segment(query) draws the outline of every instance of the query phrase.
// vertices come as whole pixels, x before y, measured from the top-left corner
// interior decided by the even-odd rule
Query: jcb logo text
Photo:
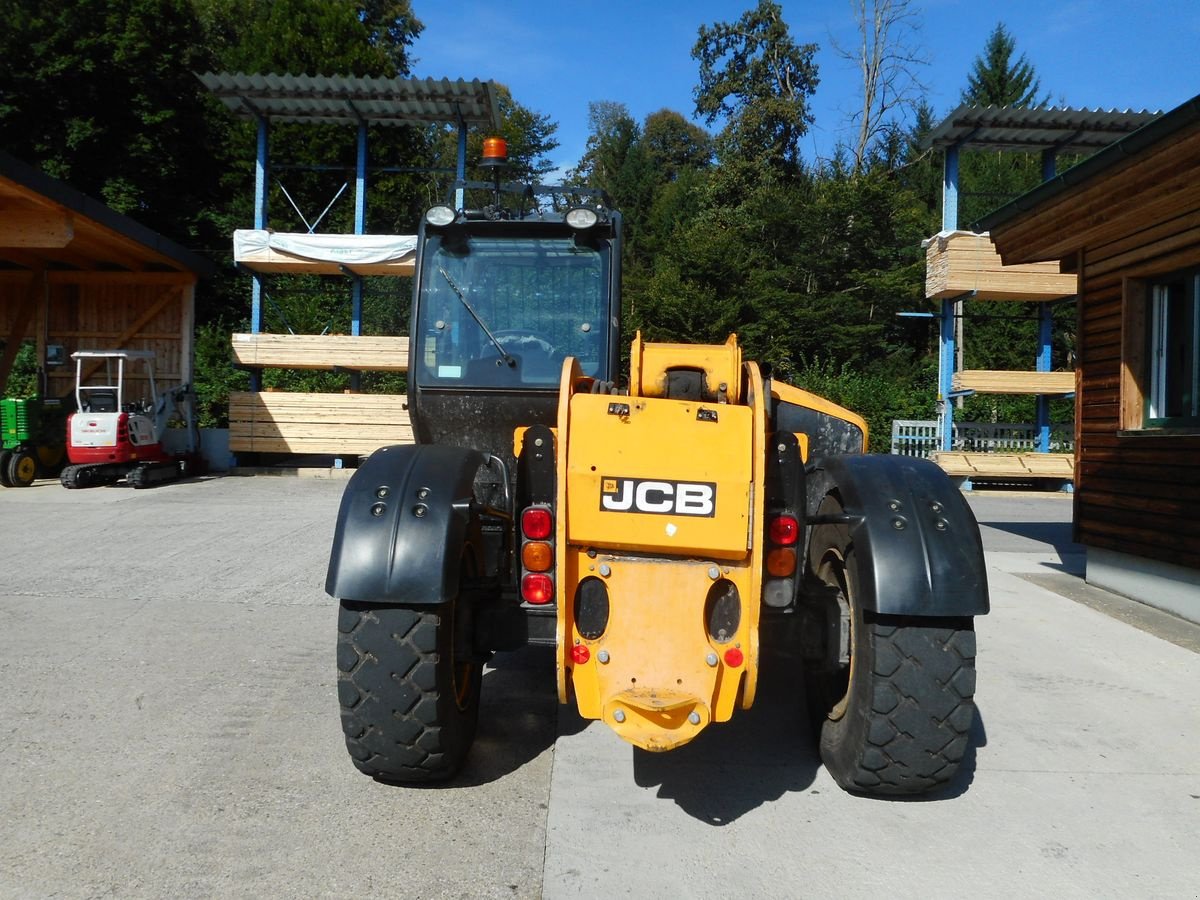
[[[601,482],[600,509],[606,511],[710,517],[715,516],[715,483],[706,483],[604,477]]]

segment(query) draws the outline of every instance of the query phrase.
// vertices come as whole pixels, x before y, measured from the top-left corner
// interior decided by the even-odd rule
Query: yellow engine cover
[[[753,414],[749,407],[661,399],[577,393],[570,397],[570,436],[567,457],[567,539],[571,544],[597,548],[731,559],[743,558],[751,545],[750,534],[752,490]]]
[[[558,684],[560,701],[575,700],[583,717],[600,719],[631,744],[658,752],[686,744],[709,724],[728,720],[737,706],[750,707],[756,690],[763,559],[761,539],[766,428],[763,384],[756,365],[747,363],[724,383],[740,402],[728,403],[590,393],[591,383],[569,359],[562,376],[557,434],[556,553]],[[723,347],[700,348],[737,359],[736,340]],[[604,611],[602,628],[595,621],[597,602]],[[602,601],[596,601],[597,582],[603,584]]]

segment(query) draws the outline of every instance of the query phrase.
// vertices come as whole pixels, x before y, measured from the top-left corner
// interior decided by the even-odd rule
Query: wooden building
[[[1053,260],[1076,278],[1078,298],[1075,535],[1087,547],[1087,581],[1200,621],[1200,100],[1198,96],[980,221],[978,228],[988,230],[1006,265]]]
[[[152,350],[156,355],[156,379],[160,390],[193,380],[194,289],[199,277],[213,271],[212,264],[147,228],[28,165],[0,151],[0,342],[0,395],[4,389],[19,347],[26,341],[35,342],[38,362],[47,370],[49,395],[62,396],[73,390],[74,374],[69,355],[76,350],[117,349]]]

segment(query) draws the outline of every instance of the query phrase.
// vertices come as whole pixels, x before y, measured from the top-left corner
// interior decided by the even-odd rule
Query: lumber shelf
[[[1016,301],[1051,301],[1074,296],[1077,290],[1076,275],[1061,273],[1058,261],[1004,266],[988,234],[956,231],[942,233],[926,240],[926,298],[942,300],[964,297],[973,300]]]
[[[1046,478],[1062,480],[1074,480],[1075,459],[1073,454],[1034,453],[1010,454],[947,451],[939,451],[932,455],[932,460],[950,476],[974,479],[979,478],[1015,479]]]
[[[963,370],[953,374],[952,387],[955,391],[971,390],[977,393],[998,394],[1024,394],[1057,395],[1073,393],[1076,389],[1074,372],[1005,371],[1001,370]]]
[[[414,443],[405,396],[386,395],[280,392],[230,392],[230,450],[237,452],[304,453],[366,456],[383,446]]]
[[[303,335],[264,333],[252,334],[236,333],[232,335],[232,356],[238,365],[254,368],[272,368],[404,372],[408,366],[409,338],[401,336]]]

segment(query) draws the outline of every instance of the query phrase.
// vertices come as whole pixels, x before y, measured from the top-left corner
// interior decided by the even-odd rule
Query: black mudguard
[[[816,460],[808,472],[808,514],[814,515],[823,497],[835,488],[840,495],[859,564],[859,598],[864,608],[883,614],[940,617],[981,616],[989,611],[989,598],[981,537],[975,517],[965,499],[946,474],[932,462],[917,458],[883,454],[834,456]]]
[[[458,594],[460,566],[464,547],[470,546],[479,553],[478,522],[472,511],[473,485],[476,472],[486,461],[480,452],[466,448],[424,445],[401,445],[382,448],[371,455],[350,480],[342,498],[331,553],[325,588],[332,597],[367,602],[403,602],[407,604],[437,604]]]

